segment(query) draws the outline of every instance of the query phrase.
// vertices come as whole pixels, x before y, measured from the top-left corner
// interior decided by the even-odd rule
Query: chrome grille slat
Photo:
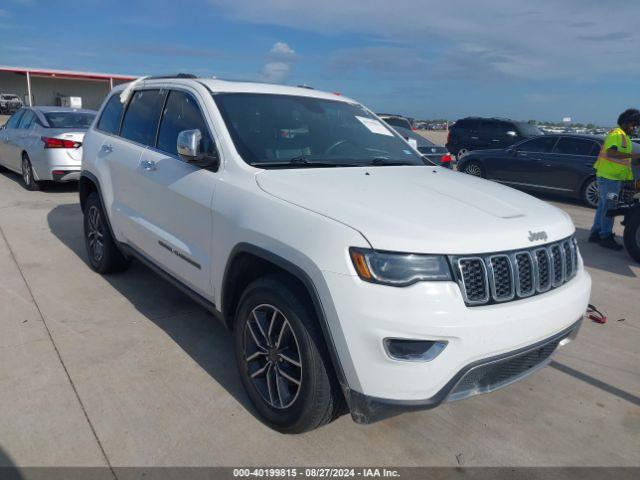
[[[513,252],[500,252],[469,256],[451,257],[456,275],[465,303],[470,306],[476,306],[510,301],[516,299],[525,298],[557,288],[572,279],[577,274],[579,264],[577,242],[571,237],[566,239],[546,245]]]

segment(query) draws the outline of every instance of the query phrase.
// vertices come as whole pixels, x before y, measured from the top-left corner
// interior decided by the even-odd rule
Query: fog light
[[[406,339],[385,339],[384,342],[385,349],[390,357],[397,360],[412,361],[430,361],[437,357],[445,348],[448,342],[444,341],[408,340]]]

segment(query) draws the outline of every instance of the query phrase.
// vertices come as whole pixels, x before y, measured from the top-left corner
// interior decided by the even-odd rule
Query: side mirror
[[[179,132],[177,139],[177,151],[181,159],[186,162],[201,167],[212,167],[216,168],[219,164],[219,158],[216,152],[216,155],[205,154],[200,151],[200,146],[202,137],[201,130],[195,129],[193,130],[187,130]]]

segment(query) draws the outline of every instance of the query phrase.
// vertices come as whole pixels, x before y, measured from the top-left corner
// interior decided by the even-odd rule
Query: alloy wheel
[[[457,158],[457,160],[459,160],[465,156],[468,152],[469,151],[465,148],[460,148],[456,156]]]
[[[470,175],[481,177],[482,174],[481,169],[479,165],[475,163],[469,163],[465,168],[464,172]]]
[[[585,191],[585,199],[589,205],[593,207],[597,207],[599,200],[599,191],[597,181],[593,180],[586,186]]]
[[[299,344],[295,334],[285,315],[273,305],[263,304],[254,308],[250,313],[244,327],[244,345],[243,354],[248,375],[256,390],[265,402],[270,406],[276,409],[285,409],[294,403],[300,392],[302,380],[302,364]]]
[[[104,242],[103,244],[104,229],[100,210],[94,205],[92,205],[87,212],[88,218],[88,227],[87,236],[89,244],[89,249],[93,258],[96,262],[100,262],[104,254]]]

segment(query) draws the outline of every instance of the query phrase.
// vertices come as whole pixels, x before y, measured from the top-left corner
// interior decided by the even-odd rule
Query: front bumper
[[[360,422],[358,412],[365,412],[364,418],[376,418],[370,411],[378,409],[377,405],[394,405],[402,410],[413,405],[421,409],[437,405],[449,397],[461,376],[470,369],[506,355],[511,355],[561,334],[574,326],[576,320],[582,318],[588,304],[592,281],[580,262],[578,272],[572,280],[554,290],[527,298],[499,304],[471,307],[465,305],[459,286],[452,282],[421,282],[408,287],[398,288],[364,282],[354,276],[323,272],[342,332],[332,332],[333,336],[344,335],[344,342],[335,342],[345,346],[353,369],[346,379],[348,386],[345,390],[355,420]],[[429,361],[404,361],[392,358],[386,352],[383,341],[388,338],[445,342],[447,346],[438,356]],[[507,385],[496,381],[487,391]],[[456,392],[450,399],[461,398],[469,395]]]
[[[475,362],[463,368],[433,397],[422,400],[390,400],[367,396],[354,391],[349,392],[349,401],[352,417],[357,423],[367,424],[382,420],[404,412],[434,408],[444,402],[461,400],[475,395],[492,392],[524,378],[548,364],[552,355],[558,347],[564,345],[576,337],[582,322],[582,318],[568,328],[549,338],[530,346],[490,358]]]

